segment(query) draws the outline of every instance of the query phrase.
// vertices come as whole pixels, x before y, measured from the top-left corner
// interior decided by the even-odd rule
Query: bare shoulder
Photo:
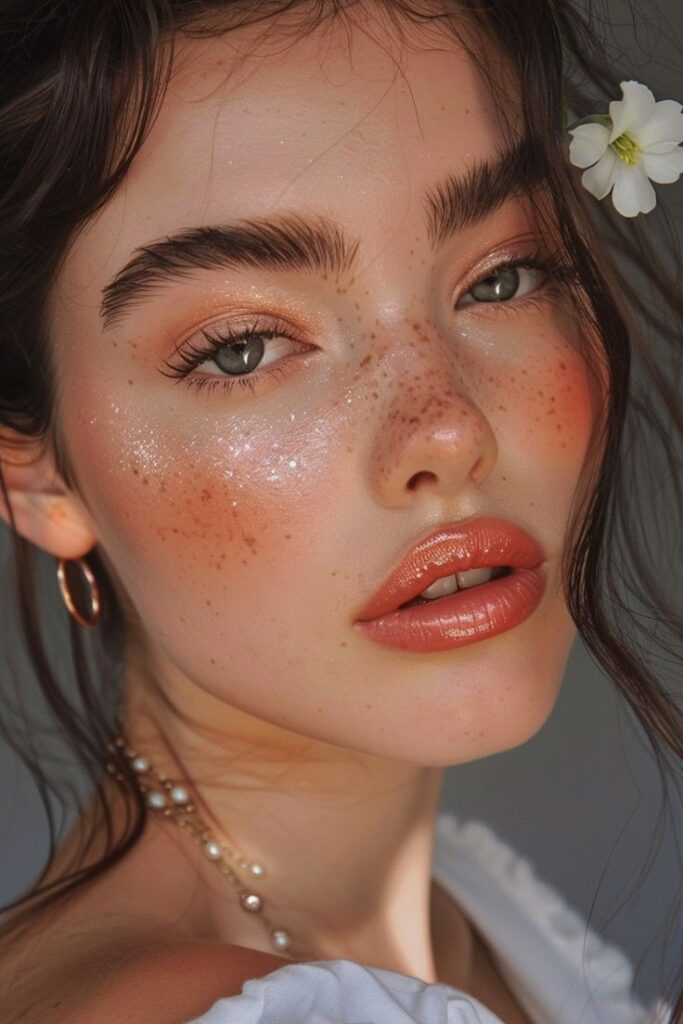
[[[95,1020],[100,1024],[122,1024],[121,1007],[126,1006],[125,1024],[181,1024],[205,1012],[220,998],[238,994],[247,980],[268,974],[290,962],[277,956],[243,947],[214,942],[197,941],[178,944],[171,947],[147,951],[126,961],[100,989],[78,1007],[70,1008],[68,1013],[59,1017],[55,1024],[91,1024]]]
[[[16,1008],[19,1014],[9,1020],[12,1024],[63,1024],[165,1024],[182,1024],[205,1012],[220,998],[238,994],[247,980],[271,973],[291,961],[268,953],[215,941],[193,940],[133,951],[108,968],[103,964],[97,969],[71,971],[40,998],[33,998],[31,1007]]]

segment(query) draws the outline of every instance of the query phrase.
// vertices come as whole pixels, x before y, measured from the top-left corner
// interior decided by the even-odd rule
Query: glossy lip
[[[497,517],[483,516],[465,523],[444,524],[413,547],[356,616],[355,621],[368,621],[398,610],[400,606],[414,598],[439,578],[474,568],[508,566],[514,569],[533,569],[540,565],[545,556],[542,547],[522,528]]]

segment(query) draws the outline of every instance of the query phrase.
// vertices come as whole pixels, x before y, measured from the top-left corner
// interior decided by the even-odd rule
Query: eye
[[[548,270],[541,266],[525,265],[501,265],[475,283],[469,290],[456,304],[456,309],[477,303],[500,303],[522,298],[535,292],[543,285],[549,276]]]
[[[215,327],[203,329],[198,333],[204,338],[203,344],[195,345],[189,342],[177,355],[179,367],[167,362],[168,371],[161,371],[166,376],[176,378],[176,383],[184,382],[196,388],[210,388],[220,386],[227,390],[237,385],[250,388],[253,392],[265,383],[265,378],[284,373],[284,367],[279,364],[288,364],[293,356],[300,352],[311,352],[313,347],[296,341],[296,333],[290,325],[258,319],[242,326],[229,325],[226,330]],[[198,375],[191,372],[201,367],[205,372]]]

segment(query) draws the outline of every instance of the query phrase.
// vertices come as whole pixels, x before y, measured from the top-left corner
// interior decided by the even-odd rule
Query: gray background
[[[546,726],[523,747],[448,771],[442,805],[461,816],[488,821],[501,836],[533,861],[539,875],[559,889],[604,936],[620,945],[640,966],[636,974],[636,989],[648,1001],[683,960],[683,925],[678,908],[681,873],[680,844],[683,839],[683,821],[678,800],[674,798],[675,825],[666,822],[658,850],[654,843],[661,793],[655,766],[638,728],[615,695],[612,685],[578,640],[572,651],[560,699]],[[46,854],[47,831],[38,795],[26,769],[0,739],[0,902],[5,902],[27,887],[43,865]],[[683,5],[677,0],[647,4],[647,14],[655,29],[632,23],[626,5],[615,0],[609,6],[616,39],[615,57],[625,76],[647,83],[659,98],[683,99],[680,46],[683,38]],[[6,627],[0,639],[0,672],[21,673],[21,659],[11,645],[16,628],[6,594],[0,593],[0,612]],[[665,189],[680,231],[683,196],[682,181]],[[39,555],[46,590],[58,603],[53,560]],[[0,578],[7,579],[8,547],[5,527],[0,524]],[[662,922],[670,910],[675,912],[674,927],[665,939]],[[27,675],[22,697],[31,708],[35,699]],[[53,642],[58,663],[63,639],[55,635]],[[653,856],[648,873],[642,876],[643,862],[651,851]]]

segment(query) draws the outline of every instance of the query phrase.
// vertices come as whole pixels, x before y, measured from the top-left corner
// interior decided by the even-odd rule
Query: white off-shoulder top
[[[529,863],[480,821],[460,822],[451,812],[441,812],[436,823],[433,877],[454,897],[487,941],[499,970],[534,1024],[667,1024],[672,1012],[660,1001],[646,1009],[632,991],[633,967],[621,950],[605,943],[565,901],[557,891],[540,880]],[[420,1024],[506,1024],[476,999],[444,983],[429,984],[414,977],[341,959],[288,964],[265,976],[245,982],[240,994],[217,1000],[206,1012],[185,1024]]]

